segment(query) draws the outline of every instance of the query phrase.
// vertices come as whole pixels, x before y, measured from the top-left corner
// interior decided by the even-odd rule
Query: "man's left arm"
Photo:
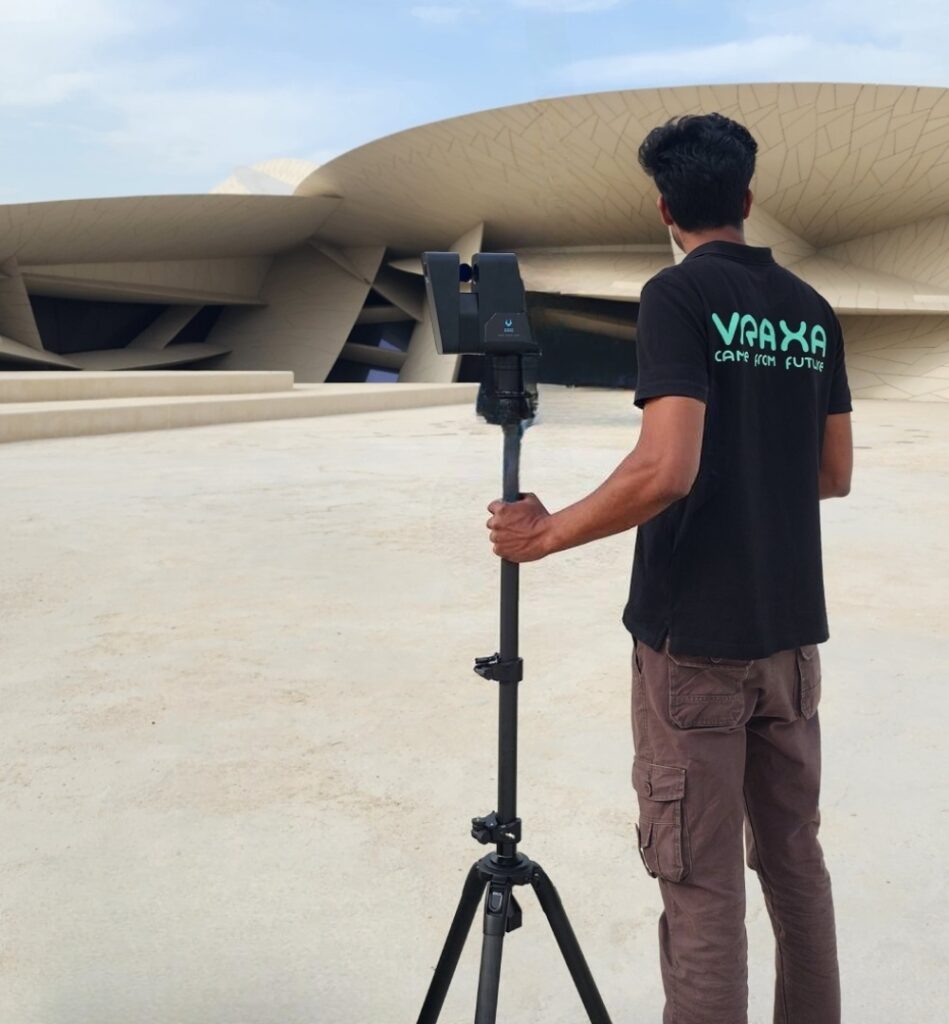
[[[533,493],[516,502],[493,501],[487,508],[492,514],[487,524],[494,553],[512,562],[530,561],[624,531],[645,522],[690,493],[700,466],[706,403],[694,398],[671,395],[645,401],[640,436],[635,448],[594,492],[577,502],[551,515]]]

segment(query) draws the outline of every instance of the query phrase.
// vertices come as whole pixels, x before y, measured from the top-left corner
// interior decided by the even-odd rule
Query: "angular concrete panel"
[[[162,260],[182,258],[251,256],[278,252],[300,242],[317,231],[340,200],[327,196],[305,199],[293,196],[199,195],[172,195],[72,200],[0,206],[0,258],[15,254],[22,265],[57,263]]]
[[[228,347],[201,343],[176,344],[160,349],[138,348],[124,348],[74,353],[70,358],[80,369],[101,371],[146,370],[189,365],[227,354]]]
[[[907,278],[932,287],[920,288],[920,294],[949,292],[949,216],[926,220],[919,220],[888,230],[870,234],[827,248],[824,254],[857,267]]]
[[[618,248],[584,249],[519,250],[518,256],[525,287],[527,291],[638,301],[642,287],[651,277],[673,263],[667,245]]]
[[[29,298],[17,260],[13,257],[0,261],[0,335],[11,338],[28,347],[42,351],[43,346]]]
[[[922,313],[949,311],[949,289],[941,290],[934,286],[912,281],[831,258],[823,252],[792,265],[791,269],[821,293],[839,313],[881,312],[888,313],[917,312]]]
[[[172,306],[164,311],[143,331],[128,344],[127,349],[159,350],[164,349],[191,320],[195,317],[202,307],[198,306]]]
[[[37,265],[21,268],[30,294],[97,300],[216,304],[256,304],[272,259],[270,255],[202,260],[195,259]]]
[[[0,366],[12,365],[33,368],[45,366],[52,367],[78,369],[78,366],[69,359],[51,352],[25,345],[16,340],[0,336]]]
[[[854,397],[884,397],[936,401],[949,401],[949,316],[931,316],[842,316],[841,321],[844,332],[848,368]]]
[[[338,357],[364,304],[371,285],[355,276],[330,257],[310,246],[303,246],[278,257],[274,260],[261,293],[265,306],[257,309],[226,309],[208,335],[207,343],[231,349],[221,364],[222,369],[292,369],[300,382],[319,382],[324,380]],[[377,269],[384,251],[377,247],[374,257]]]
[[[777,260],[787,266],[814,255],[816,248],[797,235],[768,212],[764,206],[758,203],[753,203],[751,213],[745,224],[745,233],[748,244],[758,246],[766,246],[772,249]]]
[[[396,306],[403,310],[408,316],[417,321],[422,320],[425,295],[423,283],[387,266],[381,266],[373,283],[373,289]]]

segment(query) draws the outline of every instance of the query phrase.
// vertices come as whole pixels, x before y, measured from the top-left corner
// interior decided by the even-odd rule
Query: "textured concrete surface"
[[[75,372],[68,371],[0,371],[0,402],[7,403],[70,401],[168,396],[256,393],[291,390],[294,385],[294,374],[289,371],[255,371],[241,372],[172,370],[164,371]]]
[[[72,400],[26,401],[0,401],[0,443],[213,425],[235,422],[290,419],[450,404],[473,404],[477,391],[477,384],[442,383],[348,384],[292,384],[285,390],[273,386],[272,376],[279,381],[281,373],[258,375],[264,385],[259,393],[250,393],[240,384],[243,373],[214,375],[235,378],[235,393],[198,393],[184,385],[180,394],[153,394]]]
[[[464,406],[19,444],[0,449],[3,530],[0,821],[0,1018],[4,1024],[391,1024],[414,1020],[467,867],[481,849],[467,835],[468,818],[494,806],[495,691],[469,671],[471,658],[495,650],[496,567],[483,536],[484,506],[497,492],[499,436]],[[947,595],[949,572],[949,410],[939,405],[863,402],[856,408],[857,468],[853,496],[825,507],[825,545],[833,639],[824,649],[824,839],[838,903],[848,1024],[937,1024],[947,1005],[945,876]],[[659,894],[634,853],[628,716],[629,644],[619,622],[633,540],[627,535],[524,568],[521,800],[526,852],[543,863],[561,891],[616,1023],[658,1024],[660,1000],[655,934]],[[579,496],[602,477],[635,439],[637,419],[627,394],[546,389],[541,422],[526,437],[524,483],[555,507]],[[506,942],[500,1019],[511,1024],[577,1024],[584,1017],[533,895],[524,893],[524,927]],[[752,1023],[770,1022],[772,941],[756,882],[749,874]],[[443,1016],[446,1023],[472,1020],[478,942],[472,936]]]

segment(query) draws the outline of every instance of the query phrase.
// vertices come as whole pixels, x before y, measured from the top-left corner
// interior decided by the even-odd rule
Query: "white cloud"
[[[58,35],[75,33],[81,36],[112,34],[117,31],[126,31],[134,23],[136,7],[135,1],[120,5],[113,0],[33,0],[29,3],[21,3],[16,0],[1,0],[0,5],[0,25],[5,33],[38,31],[51,32]]]
[[[125,37],[144,32],[171,18],[157,3],[111,0],[0,0],[0,36],[3,42],[3,58],[0,62],[0,107],[35,107],[59,103],[83,91],[94,90],[102,79],[101,53],[110,45]]]
[[[522,9],[554,14],[588,13],[613,9],[626,2],[626,0],[482,0],[481,7],[506,8],[514,7]],[[409,10],[410,15],[421,21],[435,25],[457,24],[470,17],[478,15],[481,11],[480,7],[471,7],[461,3],[450,4],[449,3],[415,5]]]
[[[100,134],[110,147],[141,162],[158,162],[171,170],[212,174],[223,164],[249,163],[268,155],[282,155],[297,150],[303,129],[313,112],[314,104],[302,96],[278,89],[245,91],[192,88],[153,88],[129,91],[114,99],[114,108],[119,114],[116,125]]]
[[[364,126],[369,134],[391,102],[391,82],[384,88],[333,88],[330,82],[271,80],[258,84],[245,77],[237,84],[215,82],[204,51],[191,56],[142,55],[150,31],[182,20],[182,9],[159,0],[0,0],[0,34],[5,48],[0,67],[0,114],[26,114],[34,126],[49,118],[50,131],[65,131],[88,152],[101,151],[106,161],[150,168],[172,177],[206,178],[210,183],[234,166],[315,149],[324,159],[335,154],[328,144],[341,140],[360,143],[353,125]]]
[[[864,36],[887,42],[892,46],[901,45],[913,40],[922,41],[929,46],[944,46],[949,22],[949,6],[942,0],[901,0],[897,4],[891,0],[798,0],[787,4],[761,4],[749,3],[743,13],[744,19],[751,28],[770,32],[795,31],[806,25],[809,33],[818,38],[825,34],[854,40]]]
[[[447,25],[456,23],[476,12],[462,5],[432,4],[428,5],[420,5],[412,7],[409,13],[420,21],[435,25]]]
[[[807,36],[765,36],[749,42],[730,42],[711,46],[620,54],[607,57],[586,59],[571,63],[564,70],[565,76],[578,85],[606,85],[652,83],[660,84],[683,79],[683,67],[693,81],[719,81],[723,75],[749,80],[760,77],[761,72],[795,59],[809,48]]]
[[[801,0],[787,5],[746,4],[743,12],[747,33],[728,41],[709,45],[619,53],[572,62],[563,68],[560,76],[579,89],[727,82],[770,81],[826,81],[949,86],[949,53],[944,42],[949,35],[949,6],[942,0],[903,0],[898,5],[886,0]]]
[[[625,0],[513,0],[514,5],[521,8],[542,10],[552,13],[584,13],[608,10],[619,6]]]
[[[322,138],[345,137],[353,121],[370,125],[370,113],[384,108],[389,96],[388,89],[366,89],[345,93],[337,89],[279,87],[244,89],[204,87],[155,87],[131,90],[115,98],[114,106],[119,115],[116,124],[101,136],[114,151],[132,157],[137,164],[147,162],[189,174],[213,176],[225,168],[256,162],[263,158],[299,154],[320,164],[338,153],[336,149],[324,148],[313,150],[314,125]],[[313,152],[300,153],[304,145]]]

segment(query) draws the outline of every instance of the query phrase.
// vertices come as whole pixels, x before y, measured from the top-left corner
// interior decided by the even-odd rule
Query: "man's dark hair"
[[[742,226],[744,198],[754,172],[757,144],[746,127],[718,113],[677,117],[651,131],[640,146],[639,161],[644,170],[654,179],[676,224],[686,231],[698,231],[725,226]]]

